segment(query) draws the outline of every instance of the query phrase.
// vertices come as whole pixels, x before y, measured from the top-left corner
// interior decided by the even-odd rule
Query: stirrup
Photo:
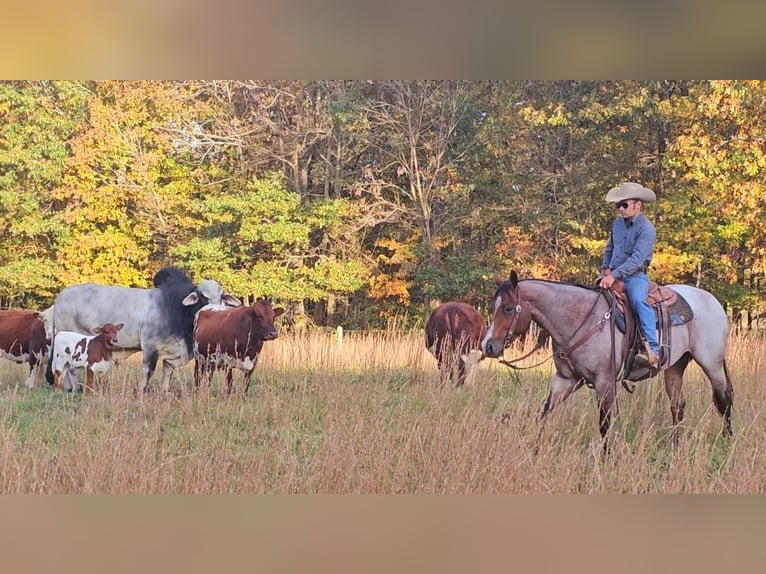
[[[634,364],[638,364],[636,365],[642,367],[656,368],[659,363],[658,357],[652,352],[648,350],[648,353],[639,353],[635,355],[634,360]]]

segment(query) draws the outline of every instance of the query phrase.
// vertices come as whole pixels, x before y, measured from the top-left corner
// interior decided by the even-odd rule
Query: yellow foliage
[[[382,275],[372,276],[369,282],[370,286],[370,296],[374,299],[380,300],[388,298],[395,298],[397,302],[403,305],[410,305],[410,292],[411,282],[399,278]]]
[[[378,260],[388,265],[401,265],[407,262],[415,262],[417,258],[414,252],[414,248],[416,244],[416,240],[412,239],[404,243],[398,241],[394,239],[384,238],[375,242],[376,247],[382,248],[388,250],[391,254],[380,253],[376,256]]]
[[[650,279],[658,283],[663,284],[682,282],[685,276],[694,275],[701,260],[699,256],[683,252],[673,246],[661,245],[658,244],[654,253],[651,266],[649,273]]]
[[[496,247],[497,254],[502,258],[513,257],[517,259],[525,259],[532,256],[535,251],[535,245],[533,239],[518,226],[509,226],[504,229],[504,240],[499,243]]]

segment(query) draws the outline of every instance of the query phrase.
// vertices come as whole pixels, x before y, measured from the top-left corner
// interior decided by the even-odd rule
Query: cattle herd
[[[214,280],[203,280],[196,286],[183,271],[168,266],[155,273],[152,289],[144,289],[85,283],[63,288],[50,308],[40,312],[14,309],[0,310],[0,357],[31,366],[26,386],[31,388],[41,383],[44,364],[46,380],[57,389],[92,392],[97,384],[103,388],[104,377],[111,364],[141,351],[143,375],[140,390],[145,392],[158,365],[162,366],[162,390],[169,393],[174,370],[195,358],[194,383],[197,388],[203,381],[209,385],[215,370],[224,370],[227,393],[231,393],[234,369],[243,371],[243,394],[247,395],[250,382],[265,341],[274,340],[278,335],[273,320],[285,311],[262,299],[246,307]],[[453,380],[453,371],[457,371],[457,386],[465,383],[468,367],[482,358],[481,342],[487,331],[487,325],[477,310],[465,303],[450,302],[436,307],[426,323],[426,347],[436,358],[442,381]],[[80,380],[79,371],[85,371],[85,385]]]
[[[195,386],[205,379],[208,383],[215,370],[222,369],[226,372],[227,390],[231,392],[234,369],[243,370],[246,392],[264,342],[278,337],[273,319],[284,311],[263,299],[245,308],[236,297],[226,293],[217,281],[205,280],[196,285],[179,269],[167,266],[156,273],[151,290],[86,283],[68,287],[61,291],[50,308],[40,312],[24,310],[0,310],[0,357],[31,365],[26,387],[31,388],[41,382],[43,365],[47,364],[46,380],[57,388],[74,391],[84,390],[77,371],[86,371],[84,391],[92,391],[96,382],[103,384],[103,378],[112,363],[139,351],[143,354],[141,391],[147,391],[149,382],[159,363],[163,369],[162,389],[169,392],[173,370],[195,358]]]

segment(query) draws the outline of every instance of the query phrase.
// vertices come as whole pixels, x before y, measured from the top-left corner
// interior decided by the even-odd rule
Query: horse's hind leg
[[[724,420],[724,427],[723,431],[724,435],[728,437],[732,436],[731,415],[733,403],[733,389],[725,359],[717,361],[713,364],[701,362],[695,358],[705,374],[710,380],[713,392],[713,401],[718,411],[722,416]]]
[[[683,375],[691,357],[688,352],[680,357],[678,361],[671,366],[665,371],[664,382],[666,392],[669,398],[673,424],[672,441],[674,446],[678,446],[679,434],[679,426],[684,417],[685,401],[682,388],[683,384]]]

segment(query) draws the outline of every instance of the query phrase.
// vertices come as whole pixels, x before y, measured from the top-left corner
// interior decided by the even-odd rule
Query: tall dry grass
[[[735,390],[734,439],[721,438],[721,420],[712,404],[710,386],[697,366],[689,367],[684,388],[687,400],[686,416],[677,450],[669,446],[670,410],[660,379],[641,383],[633,395],[620,391],[621,413],[613,425],[610,457],[602,457],[594,392],[583,388],[552,413],[541,433],[537,418],[552,372],[552,361],[522,372],[513,372],[494,361],[484,361],[464,388],[441,386],[435,361],[425,350],[421,332],[402,334],[348,334],[340,346],[334,335],[315,333],[302,336],[285,335],[266,345],[247,400],[242,400],[240,374],[235,375],[235,397],[224,396],[219,373],[211,388],[193,392],[191,364],[178,372],[172,397],[158,392],[159,380],[152,380],[153,393],[138,399],[134,392],[140,377],[140,363],[132,361],[112,370],[105,393],[86,396],[57,393],[46,386],[29,390],[24,387],[25,368],[3,361],[0,365],[0,493],[658,493],[766,492],[766,461],[760,452],[766,438],[766,423],[761,415],[764,403],[764,340],[756,336],[731,338],[729,364]],[[530,365],[546,357],[539,353],[524,362]]]

